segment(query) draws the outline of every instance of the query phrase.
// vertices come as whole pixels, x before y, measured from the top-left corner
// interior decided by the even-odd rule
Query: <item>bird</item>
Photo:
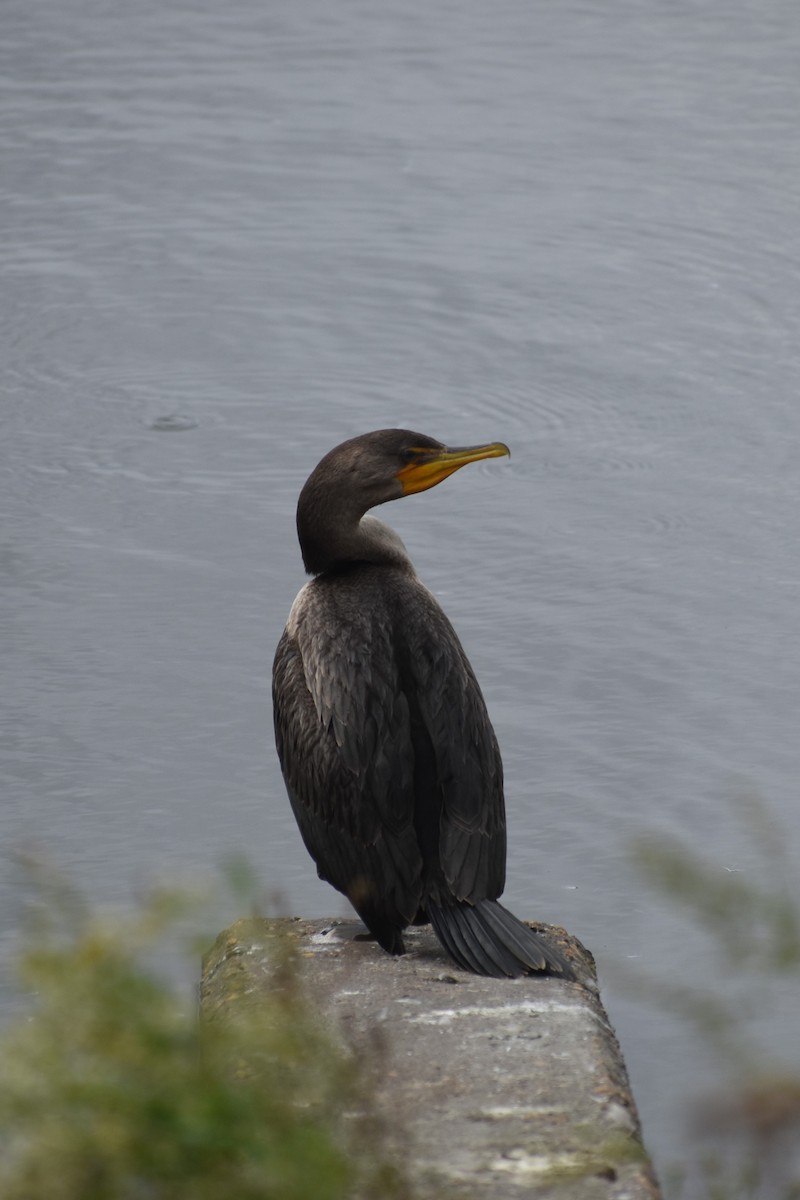
[[[383,429],[348,439],[323,456],[302,487],[297,507],[297,530],[304,567],[312,577],[297,594],[276,650],[273,667],[273,705],[276,746],[288,795],[303,840],[322,878],[347,897],[374,939],[391,955],[405,954],[403,931],[411,925],[430,923],[443,949],[458,967],[479,975],[508,979],[538,972],[574,979],[572,967],[561,951],[498,903],[505,884],[506,828],[501,754],[479,684],[456,632],[435,597],[420,580],[400,536],[368,511],[376,506],[432,488],[469,463],[511,454],[502,442],[451,448],[428,436],[404,429]]]

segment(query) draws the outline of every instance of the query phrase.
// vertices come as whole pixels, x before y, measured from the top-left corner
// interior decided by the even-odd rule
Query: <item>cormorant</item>
[[[511,453],[502,442],[452,449],[429,437],[402,429],[374,431],[341,443],[321,460],[302,489],[297,507],[297,529],[305,569],[315,577],[298,593],[276,652],[273,670],[274,721],[277,750],[294,815],[320,877],[345,894],[380,945],[391,954],[404,954],[402,931],[410,924],[430,921],[444,949],[460,967],[482,975],[512,977],[543,970],[574,978],[568,960],[497,902],[505,883],[506,836],[501,755],[477,680],[456,633],[435,598],[420,581],[399,535],[366,512],[375,506],[434,486],[467,463]]]

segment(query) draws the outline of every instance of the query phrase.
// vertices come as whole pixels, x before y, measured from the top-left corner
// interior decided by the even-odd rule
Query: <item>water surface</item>
[[[0,371],[0,614],[5,683],[0,700],[3,847],[44,846],[96,900],[125,902],[152,878],[207,879],[227,852],[246,849],[289,912],[342,912],[341,900],[316,880],[291,819],[273,749],[268,681],[272,650],[303,574],[293,532],[296,495],[313,463],[338,440],[367,429],[401,424],[455,443],[501,439],[512,445],[512,462],[477,464],[436,490],[385,510],[460,632],[485,691],[505,756],[511,838],[507,899],[519,914],[564,922],[597,954],[651,1147],[663,1166],[685,1153],[685,1100],[707,1084],[712,1062],[685,1027],[634,1001],[614,979],[617,962],[723,988],[706,943],[645,888],[630,863],[630,840],[647,829],[674,833],[756,884],[764,862],[732,814],[731,797],[758,791],[797,846],[800,684],[798,512],[800,253],[798,144],[800,22],[791,3],[723,5],[480,3],[193,3],[5,0],[0,58]],[[20,928],[21,881],[9,866],[0,883],[4,947]],[[793,1040],[790,1003],[761,1022],[775,1046]]]

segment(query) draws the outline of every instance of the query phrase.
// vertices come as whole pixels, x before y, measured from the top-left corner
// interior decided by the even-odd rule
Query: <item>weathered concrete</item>
[[[407,931],[408,954],[401,958],[388,957],[374,942],[352,939],[362,928],[357,922],[296,920],[241,921],[222,934],[206,958],[201,992],[204,1015],[213,1019],[235,1019],[237,1013],[256,1004],[271,972],[267,946],[278,930],[285,933],[303,961],[306,994],[351,1045],[381,1033],[386,1065],[378,1085],[378,1101],[388,1117],[405,1131],[405,1153],[424,1197],[446,1200],[499,1200],[554,1196],[562,1200],[651,1200],[659,1195],[641,1143],[637,1115],[617,1041],[597,995],[581,985],[544,977],[505,981],[475,977],[451,966],[428,928]],[[589,953],[561,930],[539,926],[555,939],[595,978]]]

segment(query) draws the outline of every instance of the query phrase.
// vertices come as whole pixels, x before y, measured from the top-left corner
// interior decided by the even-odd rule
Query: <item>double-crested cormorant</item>
[[[433,487],[466,463],[510,454],[502,442],[451,450],[425,435],[390,428],[347,440],[323,457],[301,491],[297,512],[298,535],[306,570],[315,577],[298,593],[276,652],[273,671],[274,720],[277,749],[294,814],[320,877],[345,894],[380,945],[391,954],[403,954],[403,928],[429,920],[445,950],[459,966],[482,975],[515,977],[536,970],[574,977],[567,960],[497,902],[505,881],[506,838],[501,755],[479,686],[457,635],[436,600],[418,578],[401,539],[389,526],[366,514],[373,506]]]

